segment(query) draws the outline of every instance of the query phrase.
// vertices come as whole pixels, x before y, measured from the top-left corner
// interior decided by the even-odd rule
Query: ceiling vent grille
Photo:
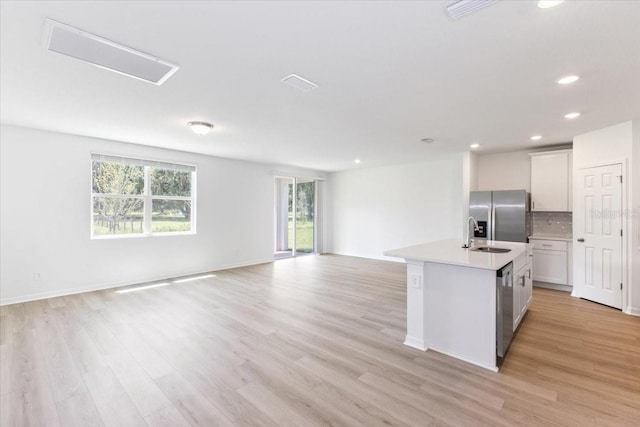
[[[459,19],[467,15],[468,15],[499,1],[500,0],[451,0],[446,6],[446,11],[450,18],[455,19]]]
[[[300,90],[304,92],[308,92],[318,87],[318,85],[314,83],[295,74],[291,74],[291,75],[284,77],[281,81]]]
[[[47,50],[78,59],[98,67],[158,85],[160,85],[179,69],[178,66],[156,57],[116,43],[98,36],[46,18],[45,22],[44,45]]]

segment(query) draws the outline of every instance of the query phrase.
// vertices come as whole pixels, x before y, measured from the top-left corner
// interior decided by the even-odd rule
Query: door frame
[[[577,206],[582,206],[576,204],[579,200],[582,190],[576,191],[579,188],[577,180],[578,171],[597,167],[619,165],[621,166],[622,179],[621,192],[621,212],[622,218],[621,222],[622,232],[622,251],[621,258],[623,263],[622,268],[622,284],[623,282],[621,311],[629,314],[629,290],[631,285],[629,282],[629,269],[632,265],[629,261],[629,245],[632,240],[629,235],[631,233],[630,220],[630,215],[628,215],[628,159],[624,158],[599,162],[589,163],[582,165],[576,165],[574,157],[573,181],[573,212],[575,213]],[[581,298],[582,296],[582,286],[577,286],[574,281],[571,296]],[[574,273],[577,266],[578,251],[573,248],[573,268]],[[572,230],[573,238],[577,238],[576,230]],[[572,240],[573,245],[576,240]]]

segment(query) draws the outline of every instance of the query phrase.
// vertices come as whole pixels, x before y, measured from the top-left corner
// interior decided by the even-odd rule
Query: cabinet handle
[[[584,238],[578,238],[577,241],[580,242],[584,242],[585,241]]]
[[[531,278],[531,269],[529,269],[528,272],[528,278]]]
[[[540,246],[547,247],[552,247],[552,245],[550,244],[543,244]]]

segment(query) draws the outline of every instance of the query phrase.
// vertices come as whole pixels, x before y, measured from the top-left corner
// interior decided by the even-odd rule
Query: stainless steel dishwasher
[[[496,312],[496,352],[498,357],[504,358],[513,336],[513,263],[511,262],[496,272]]]

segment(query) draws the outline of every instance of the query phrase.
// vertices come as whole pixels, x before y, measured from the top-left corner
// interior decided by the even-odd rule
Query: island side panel
[[[423,274],[425,337],[426,347],[457,358],[492,370],[497,371],[496,358],[496,272],[492,270],[473,268],[424,262]]]
[[[421,261],[410,260],[406,260],[407,268],[407,333],[404,344],[408,346],[422,350],[427,350],[427,333],[425,319],[425,310],[424,267],[425,263]]]

